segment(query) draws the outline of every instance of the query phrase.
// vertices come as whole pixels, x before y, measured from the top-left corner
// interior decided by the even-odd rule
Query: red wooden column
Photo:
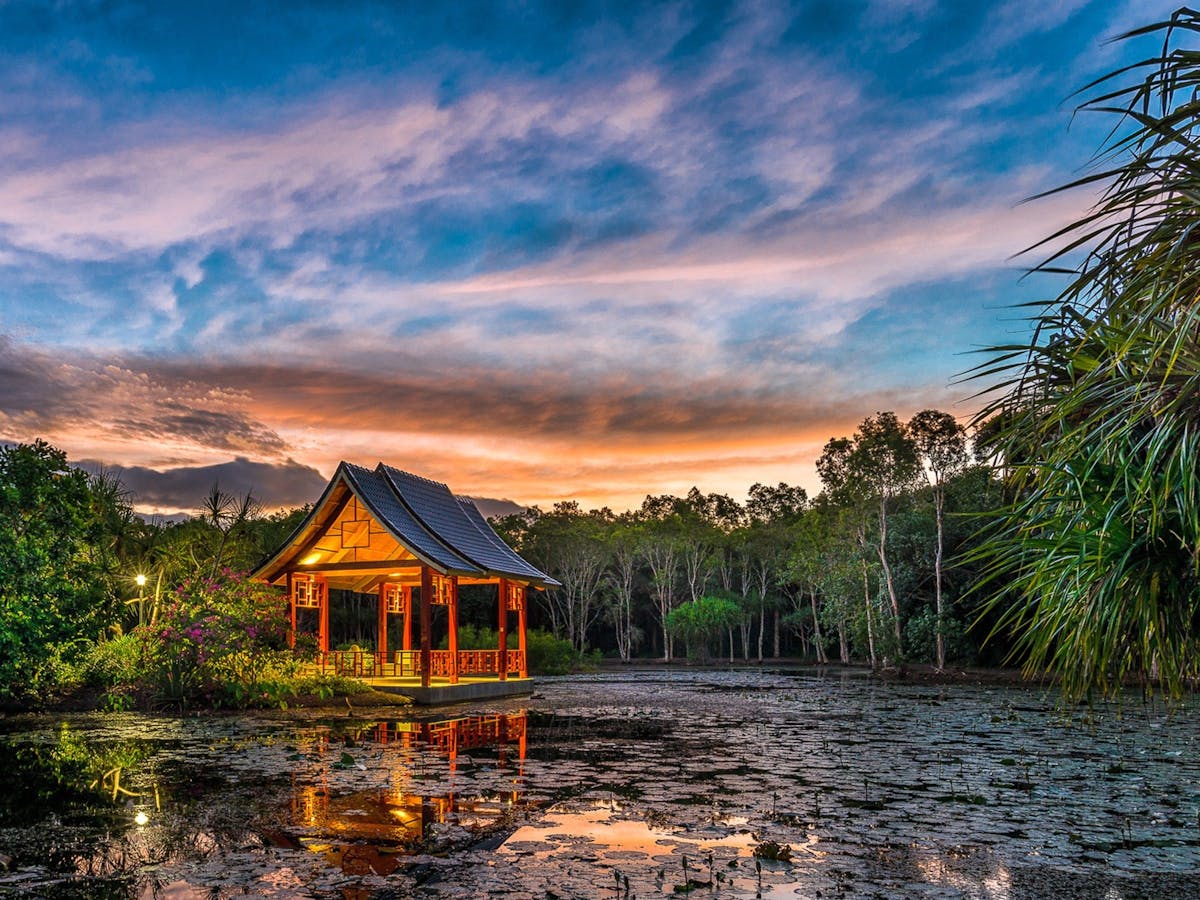
[[[329,594],[326,582],[320,581],[317,586],[319,601],[319,646],[322,653],[326,655],[329,651],[330,628],[329,623]]]
[[[288,571],[286,578],[286,587],[290,612],[290,628],[288,634],[288,644],[291,649],[295,649],[297,616],[295,599],[294,578],[294,573]]]
[[[404,624],[401,650],[412,651],[412,616],[413,612],[412,595],[412,586],[406,584],[402,589],[403,595],[404,617]]]
[[[420,605],[420,650],[422,687],[429,687],[431,678],[432,658],[431,629],[432,573],[428,566],[421,566]]]
[[[520,662],[519,678],[528,678],[527,646],[526,633],[527,617],[528,587],[523,585],[520,589],[519,612],[518,618]]]
[[[450,576],[448,589],[448,628],[449,674],[450,683],[455,684],[459,682],[458,639],[458,576]]]
[[[387,603],[388,585],[385,581],[378,586],[378,630],[376,646],[376,651],[381,665],[387,652],[387,644],[388,636],[387,632],[388,622]]]
[[[508,580],[501,578],[498,585],[498,677],[501,682],[507,680],[507,654]]]

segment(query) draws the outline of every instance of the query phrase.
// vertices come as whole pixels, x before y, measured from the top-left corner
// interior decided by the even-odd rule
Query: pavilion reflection
[[[375,723],[338,736],[322,735],[307,748],[309,754],[336,763],[348,747],[369,747],[390,771],[380,787],[339,793],[329,766],[323,766],[319,781],[294,779],[289,811],[289,825],[308,834],[275,836],[279,844],[305,847],[324,856],[327,863],[352,875],[389,874],[399,866],[402,857],[430,849],[441,826],[460,828],[459,838],[476,836],[507,823],[521,806],[527,735],[527,715],[523,713],[464,717],[450,719]],[[469,787],[460,793],[456,781],[461,755],[469,753],[473,764]]]

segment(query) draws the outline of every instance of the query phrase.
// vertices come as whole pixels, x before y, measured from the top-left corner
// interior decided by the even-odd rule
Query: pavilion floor
[[[510,677],[504,681],[492,677],[476,677],[462,676],[455,685],[445,678],[432,677],[430,687],[422,687],[421,677],[364,677],[360,679],[375,690],[407,696],[419,705],[438,705],[488,699],[528,695],[533,692],[534,683],[531,678]]]

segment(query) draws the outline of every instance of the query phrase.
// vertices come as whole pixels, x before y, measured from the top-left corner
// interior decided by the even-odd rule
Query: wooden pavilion
[[[317,617],[318,671],[352,675],[370,680],[375,687],[409,694],[419,702],[441,702],[529,692],[526,650],[526,612],[529,588],[542,589],[559,584],[524,560],[503,542],[468,498],[454,496],[447,486],[380,463],[374,470],[342,461],[310,514],[280,548],[258,567],[252,577],[286,589],[290,601],[291,639],[295,644],[298,610],[315,610]],[[378,595],[377,639],[374,650],[330,651],[329,616],[331,588]],[[497,648],[489,650],[458,650],[458,594],[460,585],[497,585]],[[432,649],[432,614],[434,605],[447,610],[447,650]],[[403,616],[400,648],[387,647],[390,616]],[[511,614],[516,614],[517,650],[507,649]]]

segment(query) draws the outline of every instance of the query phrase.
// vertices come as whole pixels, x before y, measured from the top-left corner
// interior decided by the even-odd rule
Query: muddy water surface
[[[541,680],[535,698],[376,719],[338,714],[300,722],[279,716],[176,718],[126,714],[0,719],[0,895],[151,897],[299,896],[356,898],[421,896],[608,897],[1178,897],[1200,896],[1200,718],[1188,708],[1171,716],[1136,702],[1096,710],[1089,723],[1069,722],[1055,708],[1055,697],[1037,689],[915,686],[874,682],[860,676],[651,671]]]

